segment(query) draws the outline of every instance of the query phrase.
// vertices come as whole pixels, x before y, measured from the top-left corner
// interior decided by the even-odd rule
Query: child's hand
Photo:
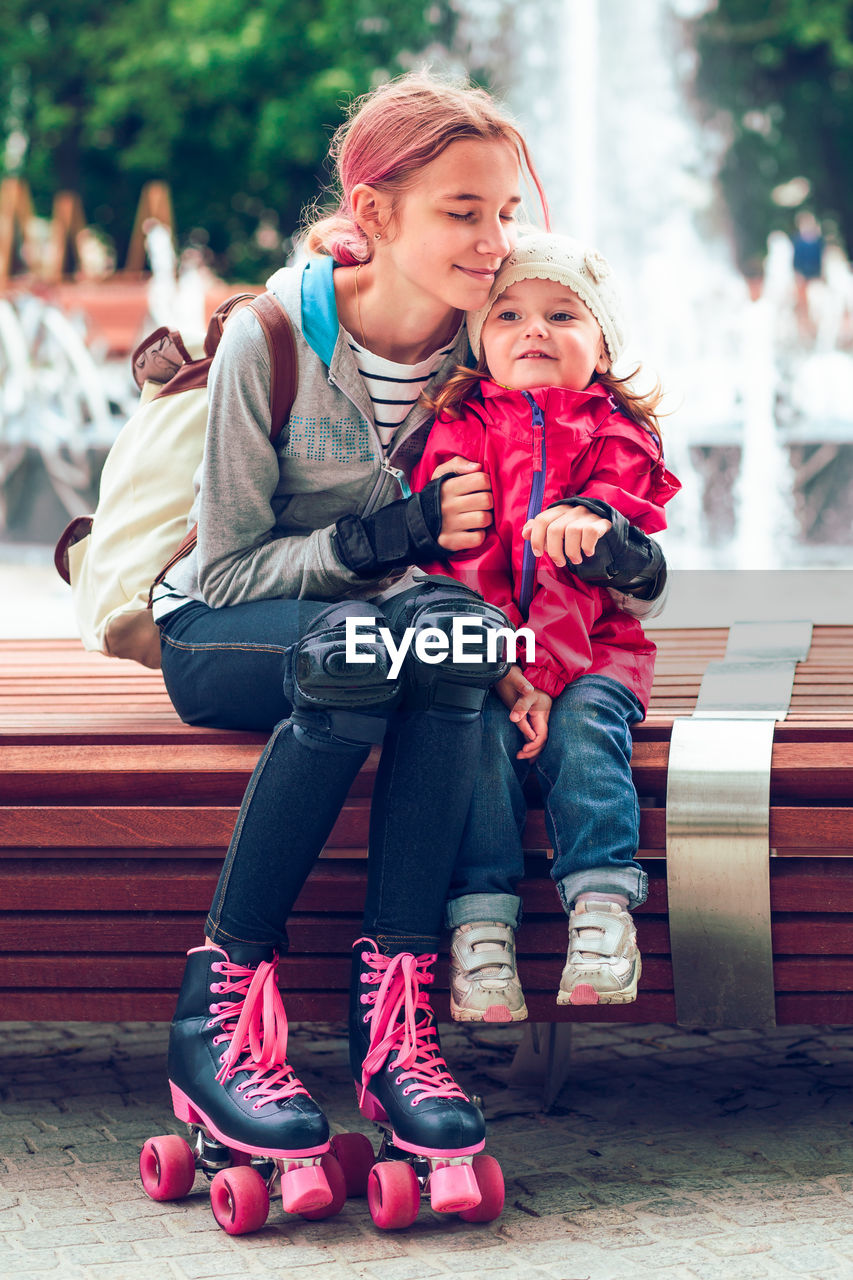
[[[542,690],[536,689],[527,714],[518,723],[518,727],[529,739],[517,753],[517,759],[532,761],[541,753],[547,741],[548,733],[548,723],[553,699]]]
[[[611,522],[582,506],[552,506],[524,524],[521,537],[530,541],[534,556],[539,557],[546,551],[555,565],[565,567],[567,560],[576,566],[582,562],[582,554],[592,555],[598,542],[612,527]]]
[[[510,719],[528,740],[517,754],[518,759],[533,760],[540,754],[547,740],[548,722],[552,701],[550,696],[534,687],[523,675],[520,667],[514,664],[504,678],[496,683],[494,687],[496,693],[510,710]]]
[[[495,692],[509,709],[511,714],[510,719],[516,722],[526,713],[536,691],[534,686],[524,677],[521,668],[518,664],[512,664],[506,675],[493,686]]]
[[[442,526],[438,541],[440,546],[450,551],[459,551],[480,546],[485,538],[485,531],[492,523],[493,501],[489,477],[483,472],[479,463],[456,456],[435,468],[431,478],[433,480],[448,473],[456,473],[441,486],[441,506]]]

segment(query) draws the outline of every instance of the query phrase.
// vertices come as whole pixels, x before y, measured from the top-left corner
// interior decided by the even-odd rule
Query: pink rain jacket
[[[513,627],[530,626],[536,637],[535,661],[523,662],[524,642],[517,647],[523,672],[533,685],[555,697],[580,674],[608,676],[632,690],[646,710],[653,677],[655,646],[645,636],[640,622],[617,606],[607,589],[582,583],[569,569],[555,566],[546,553],[537,560],[520,534],[525,521],[558,499],[582,495],[606,501],[645,533],[653,534],[667,527],[662,508],[681,486],[665,467],[655,437],[623,415],[607,392],[596,383],[580,393],[558,388],[538,388],[526,394],[483,381],[483,399],[466,402],[461,419],[437,418],[412,478],[413,489],[422,489],[438,465],[456,455],[479,462],[490,477],[494,499],[494,523],[480,547],[455,554],[448,563],[422,566],[432,573],[445,573],[470,586],[505,611]]]

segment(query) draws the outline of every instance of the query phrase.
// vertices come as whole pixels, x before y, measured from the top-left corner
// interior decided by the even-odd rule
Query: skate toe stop
[[[281,1180],[282,1203],[286,1212],[297,1214],[325,1207],[331,1203],[333,1195],[323,1168],[319,1165],[310,1165],[294,1169],[284,1174]]]
[[[459,1164],[441,1167],[433,1171],[430,1181],[430,1201],[432,1209],[437,1212],[458,1212],[475,1208],[480,1204],[482,1197],[473,1169],[470,1164]]]

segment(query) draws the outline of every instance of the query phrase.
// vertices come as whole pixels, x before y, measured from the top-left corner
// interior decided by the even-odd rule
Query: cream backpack
[[[194,500],[194,476],[203,454],[207,415],[207,383],[210,366],[229,313],[248,304],[259,318],[269,348],[271,371],[270,401],[273,443],[277,439],[290,414],[296,390],[297,360],[292,330],[286,314],[271,293],[234,295],[217,309],[209,325],[202,359],[192,359],[178,333],[158,328],[132,354],[134,376],[141,390],[139,407],[119,433],[104,462],[95,514],[74,518],[58,540],[54,558],[58,573],[71,585],[77,625],[85,648],[160,668],[159,631],[149,608],[152,589],[174,563],[190,552],[197,539],[196,527],[187,532],[187,519]]]

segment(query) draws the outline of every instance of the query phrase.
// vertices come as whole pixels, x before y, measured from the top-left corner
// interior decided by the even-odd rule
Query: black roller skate
[[[189,1125],[191,1145],[173,1134],[147,1140],[140,1156],[140,1173],[146,1194],[157,1200],[177,1199],[189,1193],[198,1168],[211,1180],[210,1194],[214,1217],[229,1234],[239,1234],[260,1228],[268,1216],[270,1194],[279,1181],[284,1210],[314,1219],[338,1212],[347,1197],[343,1172],[330,1151],[327,1119],[287,1063],[287,1020],[276,980],[276,956],[271,948],[232,945],[229,952],[218,946],[191,950],[170,1035],[168,1062],[171,1094],[175,1116]]]
[[[385,956],[372,939],[362,938],[355,944],[350,1012],[350,1043],[351,1063],[362,1115],[375,1122],[383,1135],[379,1153],[366,1181],[370,1213],[376,1225],[385,1229],[408,1227],[418,1215],[421,1193],[429,1192],[431,1207],[438,1212],[457,1212],[468,1221],[490,1222],[502,1212],[504,1196],[503,1178],[497,1160],[482,1153],[485,1142],[485,1126],[482,1114],[454,1081],[441,1054],[436,1023],[426,988],[433,980],[434,954]],[[349,1174],[350,1160],[356,1161],[355,1137],[348,1135],[354,1152],[340,1151],[351,1195],[358,1190]]]

